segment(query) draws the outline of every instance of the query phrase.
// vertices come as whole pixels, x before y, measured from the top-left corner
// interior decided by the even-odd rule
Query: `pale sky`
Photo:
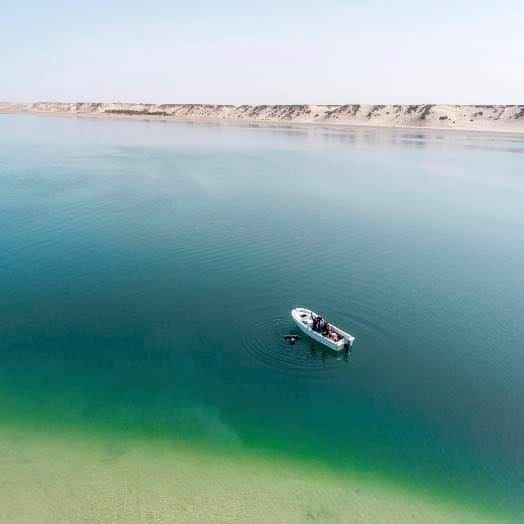
[[[524,0],[432,1],[401,0],[390,2],[348,0],[286,1],[195,0],[183,2],[162,0],[136,1],[93,1],[87,2],[2,0],[0,6],[0,100],[121,101],[135,102],[260,104],[285,103],[437,103],[524,104]]]

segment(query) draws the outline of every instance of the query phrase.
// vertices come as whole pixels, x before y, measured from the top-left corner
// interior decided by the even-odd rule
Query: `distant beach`
[[[287,105],[237,105],[182,104],[110,103],[86,102],[71,103],[55,102],[15,103],[0,102],[0,113],[21,113],[140,119],[189,122],[213,122],[243,124],[284,124],[354,126],[395,128],[448,129],[493,132],[516,133],[524,133],[524,105],[445,105],[429,104],[407,105],[365,105],[357,104],[335,105],[311,105],[307,104]]]

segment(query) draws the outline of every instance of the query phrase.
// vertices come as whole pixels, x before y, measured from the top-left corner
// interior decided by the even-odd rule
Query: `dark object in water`
[[[300,338],[298,335],[286,335],[285,334],[284,339],[288,341],[290,345],[294,345]]]

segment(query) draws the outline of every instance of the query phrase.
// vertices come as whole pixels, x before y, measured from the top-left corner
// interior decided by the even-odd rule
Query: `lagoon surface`
[[[0,117],[0,459],[1,469],[0,520],[14,522],[55,521],[336,522],[521,522],[524,517],[524,137],[415,130],[237,127],[18,115]],[[349,355],[335,355],[307,340],[290,347],[281,338],[294,330],[288,311],[297,304],[313,308],[358,338]]]

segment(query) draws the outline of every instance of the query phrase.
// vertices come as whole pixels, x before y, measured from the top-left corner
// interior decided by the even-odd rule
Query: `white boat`
[[[326,321],[318,314],[306,308],[298,307],[291,310],[291,315],[298,328],[304,333],[316,341],[322,344],[332,350],[337,352],[349,349],[355,341],[355,337]]]

